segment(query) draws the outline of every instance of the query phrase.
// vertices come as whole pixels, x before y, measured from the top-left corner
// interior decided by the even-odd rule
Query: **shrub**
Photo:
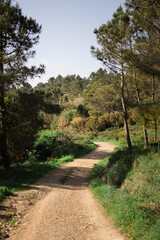
[[[6,197],[7,196],[11,195],[11,191],[6,187],[0,187],[0,202],[4,200]]]
[[[37,162],[37,158],[35,154],[35,151],[31,152],[29,152],[27,160],[26,159],[25,164],[30,165],[36,164]]]
[[[57,126],[59,118],[60,117],[54,116],[52,122],[50,126],[52,130],[56,130],[57,128]]]
[[[81,103],[77,108],[77,114],[81,116],[88,117],[89,117],[88,109],[83,105]]]
[[[51,156],[51,155],[53,151],[54,146],[55,148],[56,139],[58,135],[58,130],[43,130],[38,133],[38,137],[35,142],[34,145],[34,150],[36,150],[36,154],[39,160],[45,161],[47,158],[47,157]]]
[[[90,116],[87,121],[86,124],[86,126],[87,130],[95,132],[98,132],[99,128],[99,126],[98,117],[96,116]]]
[[[108,128],[115,127],[119,127],[123,126],[123,117],[121,113],[117,112],[113,112],[109,113],[107,112],[101,116],[97,117],[98,116],[90,116],[87,121],[86,126],[87,130],[90,131],[98,132],[99,131],[103,131]]]
[[[79,131],[84,131],[85,129],[85,127],[87,119],[83,117],[75,117],[74,119],[73,117],[72,123],[71,121],[72,126],[78,130]]]
[[[78,112],[74,109],[72,109],[63,113],[63,118],[64,116],[65,120],[71,122],[76,115],[77,113]]]
[[[58,121],[57,124],[58,129],[60,130],[65,128],[69,126],[70,122],[67,120],[66,119],[64,116],[61,116]]]
[[[99,130],[103,131],[107,128],[110,128],[112,126],[109,119],[109,114],[107,113],[103,115],[98,118],[99,128]]]
[[[71,154],[82,148],[83,146],[80,145],[75,143],[71,136],[61,131],[55,130],[43,130],[39,132],[37,140],[35,141],[34,148],[35,155],[39,162],[40,161],[44,161],[48,160],[52,158],[58,158],[66,155]]]
[[[105,113],[103,116],[106,124],[106,128],[113,127],[113,126],[118,127],[122,127],[123,125],[123,117],[122,113],[118,112],[112,112],[110,113]]]

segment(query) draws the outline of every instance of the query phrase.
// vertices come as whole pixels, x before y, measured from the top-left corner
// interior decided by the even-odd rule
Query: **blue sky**
[[[102,65],[99,61],[92,57],[90,50],[91,45],[96,45],[96,37],[93,33],[93,30],[101,25],[111,19],[113,14],[119,6],[124,4],[125,0],[53,0],[14,0],[13,3],[18,2],[22,10],[23,14],[36,19],[39,24],[42,24],[42,32],[40,36],[40,41],[34,49],[36,50],[36,56],[27,64],[38,65],[41,63],[45,64],[46,68],[46,73],[39,78],[30,81],[30,85],[34,86],[39,82],[47,82],[50,77],[55,77],[59,75],[65,76],[69,74],[76,74],[85,77],[89,77],[90,73],[99,69]]]

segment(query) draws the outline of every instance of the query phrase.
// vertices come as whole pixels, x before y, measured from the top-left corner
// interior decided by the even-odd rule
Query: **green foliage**
[[[84,88],[88,82],[89,81],[85,78],[82,78],[78,75],[68,75],[64,77],[63,77],[60,75],[59,75],[55,78],[53,77],[49,79],[47,83],[43,84],[44,83],[40,83],[33,89],[36,91],[41,91],[44,93],[46,100],[55,104],[60,104],[65,110],[73,107],[74,104],[76,109],[77,105],[74,102],[75,98],[77,98],[80,96],[82,96],[82,93]]]
[[[96,135],[93,135],[93,141],[108,141],[113,143],[119,146],[122,145],[126,146],[126,143],[124,133],[124,128],[120,128],[112,127],[113,128],[109,128],[102,132],[98,132]],[[144,145],[144,141],[143,130],[141,126],[137,124],[135,125],[130,125],[130,133],[133,145],[138,145],[136,144],[143,145]],[[148,137],[150,142],[153,142],[154,140],[153,135],[153,130],[149,129],[151,130],[148,130]]]
[[[52,154],[54,148],[57,143],[56,141],[59,134],[58,130],[43,130],[38,133],[38,136],[34,144],[34,149],[36,152],[37,157],[39,161],[46,161],[48,157],[50,157]]]
[[[6,169],[0,168],[0,186],[4,186],[5,187],[0,187],[0,201],[4,200],[7,196],[12,194],[13,192],[26,189],[27,188],[33,183],[43,176],[48,172],[55,168],[59,167],[62,164],[72,161],[76,158],[82,156],[87,153],[95,149],[95,145],[93,144],[88,143],[78,144],[75,143],[65,149],[66,155],[59,154],[62,156],[58,158],[58,154],[54,157],[48,157],[48,161],[44,162],[45,161],[41,162],[36,158],[36,153],[34,152],[29,154],[29,158],[28,159],[25,163],[17,165],[11,165],[9,169]],[[47,133],[50,144],[52,140],[49,138],[55,138],[56,132],[55,134],[51,133],[50,135],[48,134]],[[42,139],[41,143],[44,149],[43,143],[47,148],[47,144]],[[45,136],[45,132],[40,134],[41,135]],[[57,153],[59,153],[59,148],[57,148]],[[62,148],[65,147],[63,144]]]
[[[57,129],[57,125],[59,118],[58,116],[54,116],[52,121],[50,127],[52,130],[56,130]]]
[[[43,124],[43,119],[40,115],[39,112],[43,102],[41,97],[33,92],[33,91],[28,92],[24,92],[24,88],[23,91],[19,91],[18,94],[15,90],[10,91],[7,96],[9,97],[10,101],[6,104],[7,116],[7,125],[6,129],[7,133],[7,143],[8,153],[10,157],[13,160],[10,162],[24,162],[28,154],[28,151],[31,151],[32,149],[35,138],[35,134],[39,131],[38,130],[42,128]]]
[[[124,130],[123,128],[117,129],[119,128],[111,127],[113,128],[109,128],[102,132],[98,132],[94,137],[93,135],[93,141],[105,141],[112,142],[117,145],[123,144],[124,146],[125,142],[124,134]]]
[[[96,116],[90,116],[87,121],[86,124],[86,129],[89,131],[98,132],[99,128],[98,117]]]
[[[1,141],[1,162],[5,168],[9,167],[10,163],[9,152],[12,153],[12,149],[10,150],[7,144],[10,137],[7,132],[8,128],[8,123],[12,117],[11,115],[7,113],[7,104],[9,99],[7,95],[9,89],[14,86],[19,86],[26,81],[28,77],[32,78],[35,76],[39,76],[43,73],[45,68],[44,65],[27,67],[26,63],[29,58],[34,56],[36,52],[33,50],[33,46],[38,43],[39,39],[39,35],[41,32],[41,26],[33,19],[23,15],[21,9],[18,4],[13,5],[11,1],[0,1],[0,7],[1,11],[0,18],[0,30],[1,28],[0,37],[1,40],[0,45],[0,67],[1,71],[0,92],[0,107],[1,111],[0,115]],[[12,136],[14,131],[16,132],[17,128],[20,127],[18,124],[13,121],[12,124]],[[28,85],[25,89],[29,90]],[[19,155],[16,153],[16,157]],[[24,113],[22,108],[21,111]],[[14,126],[16,129],[13,130]],[[13,101],[12,104],[13,107]],[[18,133],[21,134],[21,132]]]
[[[77,115],[79,115],[85,117],[89,117],[88,109],[83,105],[81,103],[77,108]]]
[[[136,195],[137,196],[145,201],[145,206],[151,208],[159,214],[160,212],[160,193],[159,189],[160,179],[160,156],[156,149],[155,149],[147,153],[146,155],[143,154],[138,156],[135,160],[133,169],[128,178],[130,184],[124,185],[124,190],[128,193],[132,195]]]
[[[59,129],[59,130],[69,127],[70,124],[74,117],[76,116],[77,112],[75,109],[72,109],[62,112],[60,116],[58,117],[54,117],[52,122],[51,125],[51,129]]]
[[[138,155],[141,154],[146,155],[149,150],[147,149],[143,150],[143,146],[139,146],[139,147],[134,146],[134,147],[131,152],[128,148],[117,149],[114,153],[110,155],[109,161],[105,169],[106,174],[105,175],[105,179],[107,184],[113,185],[117,187],[120,187],[123,183],[128,173],[132,168],[136,160]]]
[[[129,46],[129,41],[130,39],[128,35],[130,34],[130,19],[128,15],[128,11],[124,12],[122,7],[120,6],[117,10],[113,15],[113,18],[105,24],[103,24],[98,28],[100,29],[95,29],[94,32],[96,35],[97,40],[100,48],[96,49],[93,45],[91,48],[91,52],[94,57],[95,57],[104,64],[110,70],[115,73],[115,72],[121,74],[121,71],[123,71],[122,66],[124,62],[123,58],[127,49]],[[128,19],[127,21],[125,20]]]
[[[88,142],[81,142],[75,141],[69,133],[56,130],[43,130],[41,131],[40,131],[36,140],[34,144],[33,153],[39,161],[46,161],[52,158],[60,158],[63,156],[70,154],[74,156],[80,155],[78,154],[80,153],[85,153],[85,149],[89,148],[87,147]],[[88,145],[93,147],[92,143],[91,145]]]
[[[114,127],[122,127],[123,125],[123,118],[122,113],[115,111],[117,112],[107,112],[98,118],[99,126],[99,130],[103,131],[108,128],[116,126]]]
[[[72,110],[69,110],[65,112],[62,114],[66,120],[66,121],[71,122],[76,115],[77,113],[78,112],[74,109],[70,109]]]
[[[119,93],[119,89],[117,86],[118,77],[112,74],[108,74],[107,71],[100,68],[96,73],[92,73],[89,79],[90,79],[89,83],[88,84],[84,90],[85,103],[87,107],[89,110],[89,114],[92,115],[96,114],[97,115],[103,115],[104,113],[121,109]]]
[[[80,109],[78,110],[73,109],[66,111],[65,111],[58,117],[54,117],[51,125],[51,129],[55,129],[64,130],[64,129],[73,127],[80,132],[83,131],[91,131],[95,132],[107,130],[105,129],[115,126],[119,127],[123,126],[123,118],[122,113],[115,111],[117,112],[107,112],[104,114],[100,116],[94,116],[84,117],[88,111],[81,105],[79,105]]]
[[[0,187],[0,202],[1,202],[8,196],[12,194],[12,192],[6,187]]]
[[[32,164],[36,164],[38,161],[35,155],[35,151],[31,152],[29,152],[27,160],[26,159],[25,164],[29,164],[28,165]]]
[[[153,129],[154,125],[153,123],[156,118],[158,122],[158,120],[160,115],[160,106],[159,102],[156,103],[154,103],[146,104],[138,106],[135,110],[135,115],[137,122],[138,122],[142,125],[144,125],[148,127],[152,127]]]
[[[100,179],[104,176],[105,172],[105,169],[108,163],[108,159],[109,157],[104,158],[106,159],[102,159],[104,160],[95,165],[93,169],[91,170],[90,175],[90,179],[93,179],[91,180],[98,178],[96,179]]]
[[[160,192],[159,188],[160,180],[160,163],[159,146],[154,146],[144,149],[144,146],[133,146],[132,152],[125,148],[119,148],[94,167],[90,175],[91,179],[90,183],[92,190],[108,213],[111,215],[117,225],[121,227],[122,231],[126,233],[132,239],[146,240],[159,239],[160,235],[160,224],[159,220],[160,208]]]

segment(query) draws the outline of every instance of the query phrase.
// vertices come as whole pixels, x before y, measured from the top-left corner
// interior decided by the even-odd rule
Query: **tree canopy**
[[[32,48],[39,40],[39,35],[41,32],[41,27],[33,18],[28,18],[22,14],[22,11],[18,4],[14,5],[13,6],[11,0],[0,0],[0,121],[1,125],[0,129],[1,149],[1,154],[2,162],[4,167],[9,167],[9,158],[7,150],[7,128],[6,124],[7,120],[5,100],[7,89],[12,86],[17,86],[26,81],[28,77],[33,77],[40,74],[44,72],[44,66],[40,65],[38,68],[34,66],[30,67],[30,68],[26,66],[27,59],[34,56],[35,52]]]

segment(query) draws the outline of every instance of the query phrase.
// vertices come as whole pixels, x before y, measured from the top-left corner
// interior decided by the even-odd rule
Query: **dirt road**
[[[106,216],[106,215],[93,196],[88,187],[88,175],[91,168],[113,150],[114,146],[109,143],[97,143],[98,146],[96,150],[70,163],[65,165],[59,169],[50,173],[38,182],[35,187],[45,191],[45,189],[50,189],[49,193],[35,204],[24,217],[21,225],[9,239],[12,240],[124,240],[125,238],[120,233],[118,229],[114,228],[112,223]],[[69,176],[63,185],[59,184],[61,179],[68,174]]]

